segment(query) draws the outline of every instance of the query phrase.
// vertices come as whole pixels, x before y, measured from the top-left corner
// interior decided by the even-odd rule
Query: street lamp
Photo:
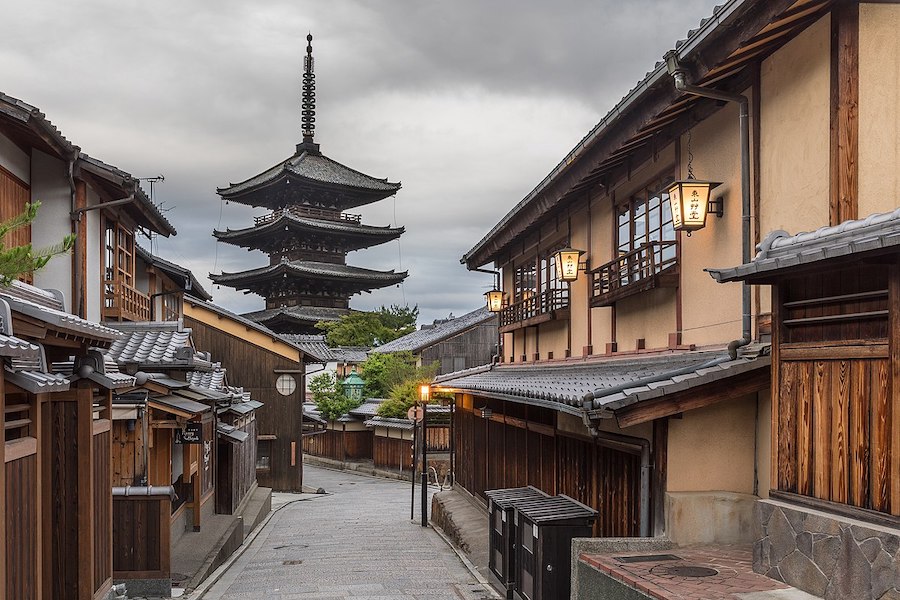
[[[577,279],[578,271],[585,265],[579,261],[581,256],[586,252],[568,247],[567,247],[554,252],[554,257],[557,275],[561,281],[568,282],[573,282]]]
[[[352,373],[342,381],[341,385],[343,389],[344,394],[348,399],[356,401],[362,401],[363,391],[365,384],[364,380],[356,373],[355,366]]]
[[[428,527],[427,496],[428,475],[427,456],[427,447],[428,443],[427,428],[427,405],[430,399],[431,391],[430,385],[425,384],[420,386],[419,390],[420,394],[420,400],[422,407],[422,461],[421,484],[421,527]]]

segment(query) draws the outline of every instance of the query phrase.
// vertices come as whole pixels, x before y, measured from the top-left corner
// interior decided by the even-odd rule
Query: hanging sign
[[[175,444],[198,444],[202,443],[202,424],[198,422],[190,422],[185,424],[184,428],[175,430]]]

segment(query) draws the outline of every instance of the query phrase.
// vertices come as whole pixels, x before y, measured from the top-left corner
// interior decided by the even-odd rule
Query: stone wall
[[[862,599],[885,600],[900,600],[900,530],[876,525],[773,500],[761,500],[756,504],[760,527],[754,547],[754,570],[828,600]]]

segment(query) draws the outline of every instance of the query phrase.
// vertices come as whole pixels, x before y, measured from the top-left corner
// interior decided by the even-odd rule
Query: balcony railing
[[[127,321],[149,321],[151,317],[150,300],[149,296],[120,281],[105,280],[104,285],[105,295],[103,316],[104,320]]]
[[[678,287],[678,253],[675,241],[657,241],[644,244],[638,248],[590,271],[592,279],[592,306],[608,306],[623,298],[657,287]]]
[[[500,327],[507,331],[549,320],[556,318],[558,311],[569,308],[569,289],[551,289],[521,300],[510,305],[500,312]]]
[[[268,214],[255,218],[255,225],[265,225],[278,219],[284,214],[292,214],[299,217],[305,217],[340,222],[344,222],[358,224],[361,222],[361,215],[344,213],[336,211],[295,205],[291,205]]]

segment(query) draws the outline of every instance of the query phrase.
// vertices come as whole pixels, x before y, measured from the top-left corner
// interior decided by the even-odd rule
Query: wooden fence
[[[113,504],[113,521],[116,534],[113,540],[113,569],[115,579],[165,579],[171,576],[170,558],[171,512],[171,501],[169,495],[155,496],[115,496]]]

